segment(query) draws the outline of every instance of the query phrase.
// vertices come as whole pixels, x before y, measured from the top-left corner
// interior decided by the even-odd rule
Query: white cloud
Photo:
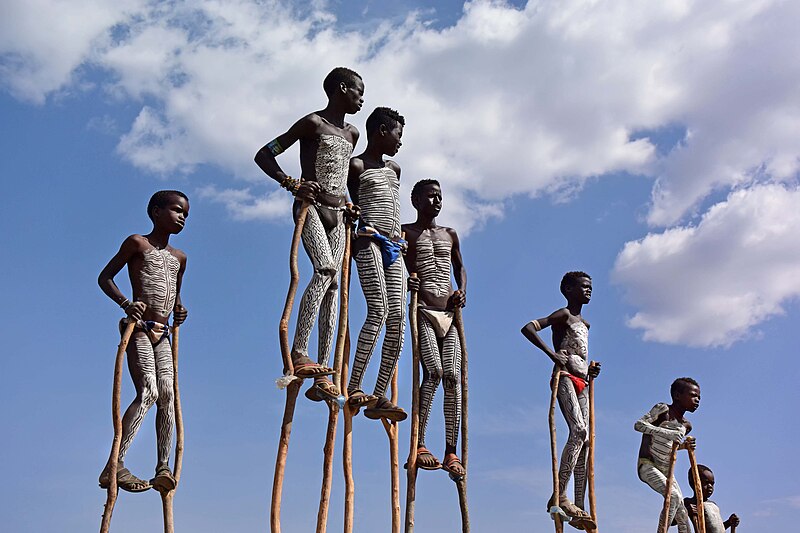
[[[199,197],[224,205],[233,215],[237,220],[290,220],[291,202],[285,191],[279,189],[265,196],[257,196],[251,193],[250,189],[228,189],[220,190],[212,186],[207,186],[197,190]]]
[[[614,274],[618,282],[624,284],[627,298],[638,310],[629,320],[629,326],[643,330],[645,340],[701,346],[726,346],[742,338],[752,326],[771,316],[782,314],[786,303],[800,295],[800,233],[800,190],[772,183],[734,192],[724,201],[712,206],[697,225],[674,228],[627,243],[617,258]]]

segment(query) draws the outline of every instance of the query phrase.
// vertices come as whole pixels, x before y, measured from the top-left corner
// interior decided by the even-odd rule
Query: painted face
[[[170,233],[175,234],[180,233],[184,227],[186,219],[189,214],[189,204],[187,200],[181,196],[176,195],[172,195],[165,206],[161,207],[156,207],[153,211],[154,225],[167,229]]]
[[[700,477],[703,496],[703,500],[710,498],[713,493],[715,484],[715,480],[713,472],[706,470],[701,470],[699,473]]]
[[[691,412],[695,412],[699,406],[700,402],[700,390],[698,386],[693,384],[686,384],[683,388],[677,392],[675,400],[684,410]]]
[[[392,156],[396,155],[402,145],[401,139],[403,132],[403,127],[401,124],[397,123],[393,129],[387,131],[385,135],[386,149],[386,154]]]
[[[415,206],[420,212],[422,214],[428,217],[433,218],[437,216],[441,210],[442,204],[442,195],[440,186],[436,184],[429,184],[422,187],[422,189],[418,194]]]
[[[356,78],[354,82],[348,86],[345,87],[345,95],[349,104],[348,113],[353,114],[361,110],[365,99],[363,98],[365,90],[362,80]]]

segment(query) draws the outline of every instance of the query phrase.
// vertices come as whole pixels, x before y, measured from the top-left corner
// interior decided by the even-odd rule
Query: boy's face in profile
[[[592,293],[592,281],[588,278],[583,277],[578,279],[572,284],[567,286],[566,289],[568,299],[573,300],[577,300],[578,303],[585,304],[589,303]]]
[[[384,147],[383,152],[389,156],[393,156],[397,154],[402,144],[401,140],[403,132],[403,126],[399,123],[397,123],[391,130],[387,129],[384,138]]]
[[[695,412],[699,406],[700,402],[700,390],[698,386],[693,384],[684,384],[676,393],[675,397],[673,399],[684,411]]]
[[[180,233],[184,227],[186,219],[189,214],[189,202],[184,198],[177,195],[172,195],[164,206],[157,206],[152,210],[154,227],[162,228],[172,234]]]
[[[356,78],[354,82],[345,88],[345,97],[349,105],[347,113],[354,114],[361,110],[364,101],[363,97],[365,88],[362,80]]]
[[[414,207],[423,215],[430,218],[435,218],[441,210],[442,204],[442,195],[440,186],[435,184],[426,184],[416,197],[413,203]]]

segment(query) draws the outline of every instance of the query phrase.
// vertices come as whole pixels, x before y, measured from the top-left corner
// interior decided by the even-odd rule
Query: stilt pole
[[[461,428],[461,461],[465,471],[465,475],[460,480],[456,481],[458,491],[462,522],[462,533],[470,533],[470,525],[467,492],[468,450],[469,445],[468,424],[468,354],[461,307],[456,307],[454,311],[455,321],[460,341],[462,354],[461,365],[461,387],[462,391],[461,404],[462,409]]]
[[[595,425],[594,380],[590,375],[588,383],[589,411],[589,444],[587,466],[588,498],[591,517],[597,525],[598,522],[596,504],[595,481]],[[594,367],[597,363],[591,360],[590,367]],[[599,533],[599,526],[598,526],[593,533]]]
[[[674,469],[677,455],[678,443],[673,442],[672,449],[670,454],[668,470],[665,488],[664,500],[664,504],[660,521],[661,526],[660,533],[667,533],[670,525],[669,517],[669,513],[671,498],[671,490],[674,479]]]
[[[400,505],[399,456],[398,431],[398,423],[382,418],[381,420],[387,435],[389,443],[390,459],[391,491],[391,501],[392,533],[400,533],[401,528],[400,513]],[[396,368],[392,380],[391,389],[392,393],[391,398],[391,402],[396,405],[398,401],[398,373]]]
[[[416,464],[419,433],[419,409],[420,365],[419,337],[417,308],[418,304],[418,292],[412,289],[410,292],[409,319],[411,334],[413,360],[412,365],[412,405],[410,439],[410,448],[407,463],[407,487],[405,521],[405,533],[413,533],[414,529],[417,468]],[[409,277],[416,278],[417,273],[411,273]]]
[[[703,504],[702,489],[702,484],[699,473],[696,457],[695,450],[688,446],[687,450],[689,457],[692,475],[696,489],[695,493],[700,496],[697,501],[696,529],[697,533],[705,533],[706,529],[705,516]]]
[[[326,400],[329,410],[329,414],[324,452],[323,479],[317,521],[316,533],[325,533],[327,528],[327,522],[332,482],[335,442],[340,404],[336,401]],[[351,223],[346,219],[345,224],[345,244],[341,272],[340,306],[336,344],[334,358],[334,384],[341,392],[341,376],[345,331],[348,319],[349,305],[350,250],[351,240]]]
[[[548,511],[553,519],[556,533],[563,533],[563,524],[560,506],[560,492],[558,470],[558,462],[556,432],[555,409],[557,394],[560,378],[560,368],[556,365],[551,381],[552,388],[548,419],[549,425],[552,469],[553,491],[553,506]]]
[[[295,406],[302,379],[294,379],[287,387],[287,393],[275,468],[271,502],[270,525],[272,533],[280,533],[281,529],[280,518],[280,509],[285,468]],[[289,260],[290,272],[290,283],[279,327],[279,336],[285,376],[293,376],[293,367],[288,337],[288,327],[299,280],[299,271],[297,261],[298,249],[309,206],[308,202],[303,202],[298,214],[292,241]]]
[[[173,367],[173,386],[175,417],[176,439],[176,445],[174,467],[174,474],[176,485],[174,489],[167,491],[161,493],[164,522],[164,529],[165,533],[174,533],[173,500],[181,476],[184,445],[184,430],[178,380],[179,329],[180,325],[174,325],[172,329],[172,336],[171,340]]]
[[[119,452],[121,443],[122,423],[120,412],[123,357],[136,323],[130,319],[121,336],[121,340],[116,353],[112,398],[112,417],[114,432],[108,467],[109,473],[109,486],[107,490],[107,498],[104,508],[100,531],[102,533],[108,533],[111,519],[118,493],[117,473]]]

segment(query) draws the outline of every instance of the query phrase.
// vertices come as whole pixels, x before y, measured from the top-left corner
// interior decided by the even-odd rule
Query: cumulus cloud
[[[628,301],[639,310],[628,320],[629,326],[643,330],[645,340],[701,346],[727,346],[743,337],[752,326],[771,316],[782,314],[787,302],[800,296],[800,225],[800,189],[773,184],[753,187],[731,193],[726,200],[711,207],[696,225],[672,228],[626,244],[617,258],[614,273],[617,281],[624,284]]]
[[[514,195],[544,196],[560,202],[580,192],[586,180],[623,172],[654,180],[646,221],[657,232],[625,247],[617,267],[618,279],[642,306],[630,322],[649,338],[675,342],[688,336],[678,323],[657,333],[653,317],[666,317],[673,308],[637,296],[636,265],[645,261],[642,249],[668,263],[673,257],[657,247],[682,249],[674,275],[685,278],[698,273],[692,262],[708,258],[701,247],[693,246],[722,212],[743,224],[749,203],[769,190],[773,198],[793,196],[800,169],[800,104],[800,64],[799,3],[786,0],[678,0],[667,2],[564,0],[530,1],[519,9],[501,0],[467,1],[453,24],[438,26],[431,11],[412,11],[404,18],[338,21],[334,1],[292,2],[288,0],[102,1],[6,0],[0,10],[0,83],[16,97],[41,103],[50,95],[85,89],[87,70],[107,72],[99,88],[109,97],[140,105],[138,116],[124,128],[118,148],[121,157],[140,168],[158,174],[180,173],[189,176],[202,164],[221,170],[207,197],[223,202],[237,219],[275,218],[274,185],[251,163],[254,152],[304,114],[324,106],[321,79],[334,65],[348,65],[364,75],[367,107],[390,104],[407,117],[403,150],[396,157],[403,168],[403,198],[417,179],[437,176],[442,182],[447,204],[441,220],[465,233],[502,214],[503,202]],[[705,345],[726,344],[760,320],[779,311],[791,290],[757,285],[749,276],[744,283],[755,292],[738,303],[747,308],[731,328],[692,342]],[[296,151],[291,150],[279,160],[289,174],[299,175]],[[704,215],[709,199],[723,196],[739,191]],[[677,142],[665,143],[670,131],[686,132]],[[351,120],[361,127],[367,111]],[[39,14],[48,13],[46,26]]]

